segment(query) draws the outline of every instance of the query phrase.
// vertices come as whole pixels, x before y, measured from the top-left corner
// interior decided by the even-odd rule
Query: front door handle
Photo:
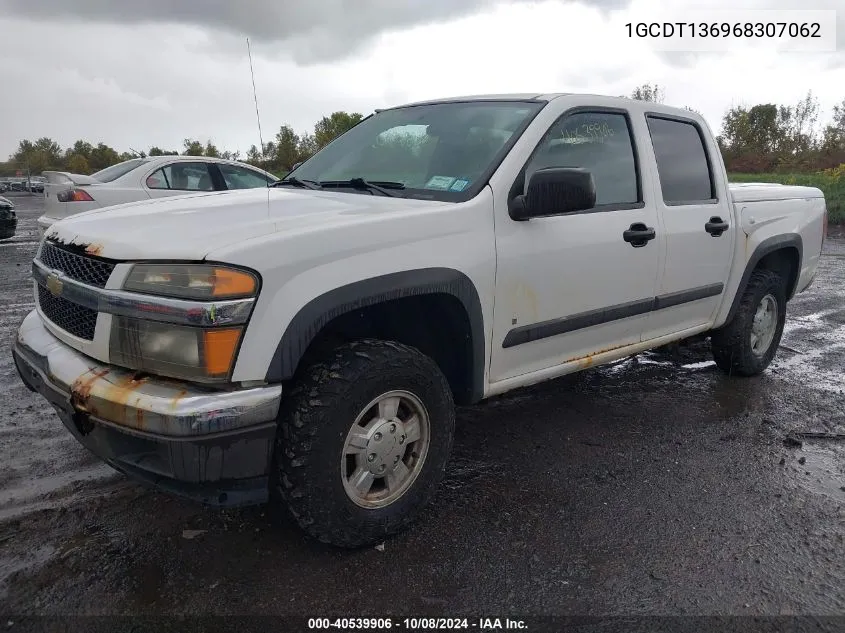
[[[636,248],[646,246],[648,242],[656,237],[655,228],[646,226],[644,223],[633,223],[628,230],[623,232],[623,239],[634,247]]]
[[[729,224],[717,216],[713,216],[705,225],[705,230],[714,237],[718,237],[724,233],[729,228]]]

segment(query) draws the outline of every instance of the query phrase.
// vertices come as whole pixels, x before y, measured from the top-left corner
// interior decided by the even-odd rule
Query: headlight
[[[125,290],[147,294],[185,299],[212,300],[231,299],[255,296],[258,288],[258,279],[254,274],[241,270],[217,265],[169,264],[135,264],[122,286]]]
[[[153,321],[138,317],[114,315],[110,337],[110,359],[114,364],[158,375],[201,382],[219,382],[229,379],[243,331],[243,326],[202,327]],[[221,265],[207,264],[135,264],[123,284],[123,290],[149,295],[149,303],[155,304],[154,296],[198,302],[203,306],[211,306],[213,315],[214,303],[226,300],[251,299],[257,295],[259,284],[258,276],[251,272]]]
[[[158,375],[197,381],[225,381],[230,374],[242,333],[242,328],[224,328],[202,329],[119,316],[114,316],[112,325],[110,341],[110,361],[115,364]]]

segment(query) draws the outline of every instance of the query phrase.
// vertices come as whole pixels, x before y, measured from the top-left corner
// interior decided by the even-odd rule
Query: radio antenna
[[[259,136],[262,160],[266,163],[265,148],[261,128],[259,109],[258,105],[253,66],[250,43],[248,36],[246,39],[247,44],[250,67],[255,105]]]

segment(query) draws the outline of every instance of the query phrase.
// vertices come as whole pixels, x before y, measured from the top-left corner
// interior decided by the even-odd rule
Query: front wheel
[[[786,284],[782,277],[773,271],[765,270],[756,270],[752,274],[741,299],[739,307],[732,321],[711,337],[712,352],[717,366],[726,373],[742,376],[753,376],[762,373],[772,361],[779,345],[785,322],[786,300]]]
[[[285,504],[302,529],[320,541],[342,547],[358,547],[378,542],[408,526],[432,497],[442,477],[451,448],[454,429],[454,407],[450,387],[436,363],[416,349],[393,342],[368,340],[342,345],[306,370],[283,404],[274,457],[274,479],[271,502]]]

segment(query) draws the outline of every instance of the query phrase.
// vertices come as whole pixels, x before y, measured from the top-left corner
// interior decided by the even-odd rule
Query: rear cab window
[[[656,159],[658,174],[664,203],[668,206],[694,205],[717,202],[711,162],[704,143],[702,132],[696,122],[657,115],[647,115],[647,122]]]
[[[90,177],[102,183],[106,183],[111,182],[142,166],[147,160],[138,158],[140,159],[133,159],[116,164],[94,173]]]

